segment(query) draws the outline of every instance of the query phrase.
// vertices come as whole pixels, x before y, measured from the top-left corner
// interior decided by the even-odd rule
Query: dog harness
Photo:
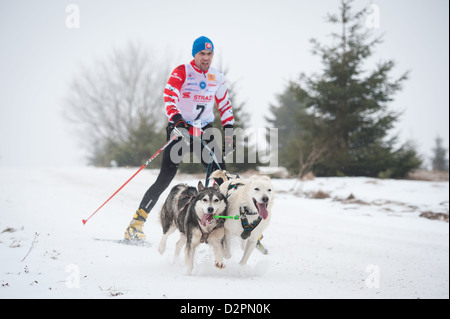
[[[181,195],[179,199],[178,200],[177,206],[179,210],[178,212],[178,216],[183,212],[196,196],[194,195]],[[182,198],[189,198],[186,203],[181,209],[180,207],[180,199]]]
[[[226,198],[228,199],[228,198],[233,194],[229,192],[232,190],[236,190],[238,187],[246,185],[238,182],[234,184],[232,183],[229,184],[227,190]]]
[[[202,243],[208,243],[208,239],[211,233],[218,228],[220,227],[218,226],[222,227],[223,221],[218,221],[216,226],[209,232],[207,233],[203,232],[202,227],[201,229],[200,220],[199,222],[199,227],[200,231],[202,234],[200,241]]]
[[[251,236],[251,232],[258,226],[262,219],[261,215],[254,221],[253,221],[250,225],[246,216],[249,215],[256,215],[259,213],[257,212],[250,212],[246,206],[241,206],[239,210],[241,223],[243,230],[241,234],[241,238],[245,240]],[[245,186],[245,184],[237,182],[238,183],[231,183],[228,185],[226,197],[227,199],[233,194],[229,191],[235,190],[239,187],[241,186]]]
[[[248,211],[247,207],[241,205],[240,210],[240,214],[241,224],[243,228],[243,232],[241,234],[241,238],[245,240],[251,236],[251,232],[259,225],[262,219],[261,215],[254,221],[250,224],[249,223],[247,218],[246,215],[254,215],[258,213],[252,213]]]

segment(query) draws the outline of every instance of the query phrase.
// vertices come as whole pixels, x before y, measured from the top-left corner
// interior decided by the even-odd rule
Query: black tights
[[[165,191],[172,181],[176,174],[182,158],[186,150],[195,154],[200,159],[202,163],[206,168],[212,159],[207,150],[204,151],[205,147],[198,140],[194,141],[191,137],[189,147],[181,147],[180,143],[186,143],[183,141],[176,140],[167,146],[163,153],[162,157],[161,169],[157,178],[153,185],[146,192],[139,206],[139,209],[143,209],[148,213],[150,212],[158,200],[161,194]],[[220,149],[214,140],[214,136],[212,134],[210,139],[204,141],[215,153],[220,166],[218,168],[216,163],[212,162],[212,172],[218,169],[225,170],[225,164]],[[173,127],[170,122],[167,131],[167,140],[169,140]],[[173,152],[172,157],[177,157],[173,159],[171,157],[171,152],[174,147],[178,147],[178,152]],[[198,148],[194,146],[194,142],[197,143]],[[211,127],[209,124],[204,130]],[[197,154],[198,150],[200,150],[200,154]],[[201,156],[202,153],[205,156]]]

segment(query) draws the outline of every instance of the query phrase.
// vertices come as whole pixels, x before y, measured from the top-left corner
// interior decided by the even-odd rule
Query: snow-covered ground
[[[226,262],[226,269],[220,270],[213,266],[213,253],[209,246],[202,244],[196,256],[193,276],[187,276],[181,260],[172,263],[176,234],[169,238],[166,254],[160,257],[157,248],[162,232],[157,213],[169,191],[164,192],[144,228],[152,247],[134,247],[96,239],[120,239],[147,187],[155,180],[157,171],[144,170],[83,227],[82,222],[126,180],[134,173],[137,169],[59,168],[16,168],[0,167],[0,298],[272,298],[449,298],[449,226],[447,222],[418,217],[422,211],[448,212],[449,182],[398,181],[363,178],[319,178],[301,184],[302,196],[289,192],[295,180],[274,180],[276,195],[272,221],[264,235],[263,243],[269,250],[269,255],[264,255],[255,250],[246,268],[242,269],[238,264],[242,254],[238,242],[234,242],[233,257]],[[198,180],[191,176],[179,175],[171,186],[182,181],[196,186]],[[306,196],[320,190],[330,195],[325,199],[313,199]],[[352,193],[354,199],[346,200]]]

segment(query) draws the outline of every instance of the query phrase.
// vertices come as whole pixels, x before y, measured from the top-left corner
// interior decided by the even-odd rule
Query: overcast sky
[[[337,31],[335,26],[325,22],[326,13],[338,13],[339,0],[216,1],[88,0],[56,1],[52,0],[0,0],[0,165],[49,165],[68,166],[86,163],[79,141],[62,115],[70,81],[76,76],[81,65],[89,65],[108,56],[114,47],[120,48],[130,41],[139,42],[161,55],[171,52],[173,67],[191,61],[192,40],[202,35],[210,37],[215,44],[216,52],[213,64],[221,63],[229,68],[228,81],[238,83],[238,102],[245,101],[254,128],[267,126],[262,117],[268,114],[269,104],[276,104],[276,95],[282,93],[288,81],[297,79],[301,71],[309,75],[321,71],[320,59],[312,55],[309,40],[314,37],[322,43],[330,43],[329,33]],[[373,67],[376,62],[393,59],[397,64],[393,77],[410,70],[410,79],[405,82],[403,91],[397,94],[390,108],[405,111],[393,132],[399,134],[401,142],[412,140],[427,161],[437,135],[442,137],[447,148],[449,137],[449,0],[355,0],[355,8],[360,9],[372,3],[379,9],[379,26],[373,30],[375,36],[384,34],[384,43],[378,47],[367,68]],[[66,20],[71,13],[66,11],[68,4],[76,4],[79,11],[79,28],[68,28]]]

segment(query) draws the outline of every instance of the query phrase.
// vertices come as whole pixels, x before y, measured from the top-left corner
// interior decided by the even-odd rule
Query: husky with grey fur
[[[223,242],[225,234],[224,223],[224,219],[220,218],[216,218],[213,216],[225,216],[227,207],[227,201],[224,195],[220,191],[218,186],[205,188],[200,181],[198,185],[198,190],[185,184],[180,184],[173,187],[163,206],[160,214],[160,218],[163,229],[163,235],[159,247],[160,254],[165,253],[167,239],[174,231],[178,229],[180,233],[180,240],[176,243],[175,258],[178,257],[184,245],[186,245],[185,252],[185,259],[188,270],[188,274],[191,275],[193,268],[195,251],[200,243],[209,243],[213,248],[215,256],[215,266],[219,268],[224,268],[223,257]]]

